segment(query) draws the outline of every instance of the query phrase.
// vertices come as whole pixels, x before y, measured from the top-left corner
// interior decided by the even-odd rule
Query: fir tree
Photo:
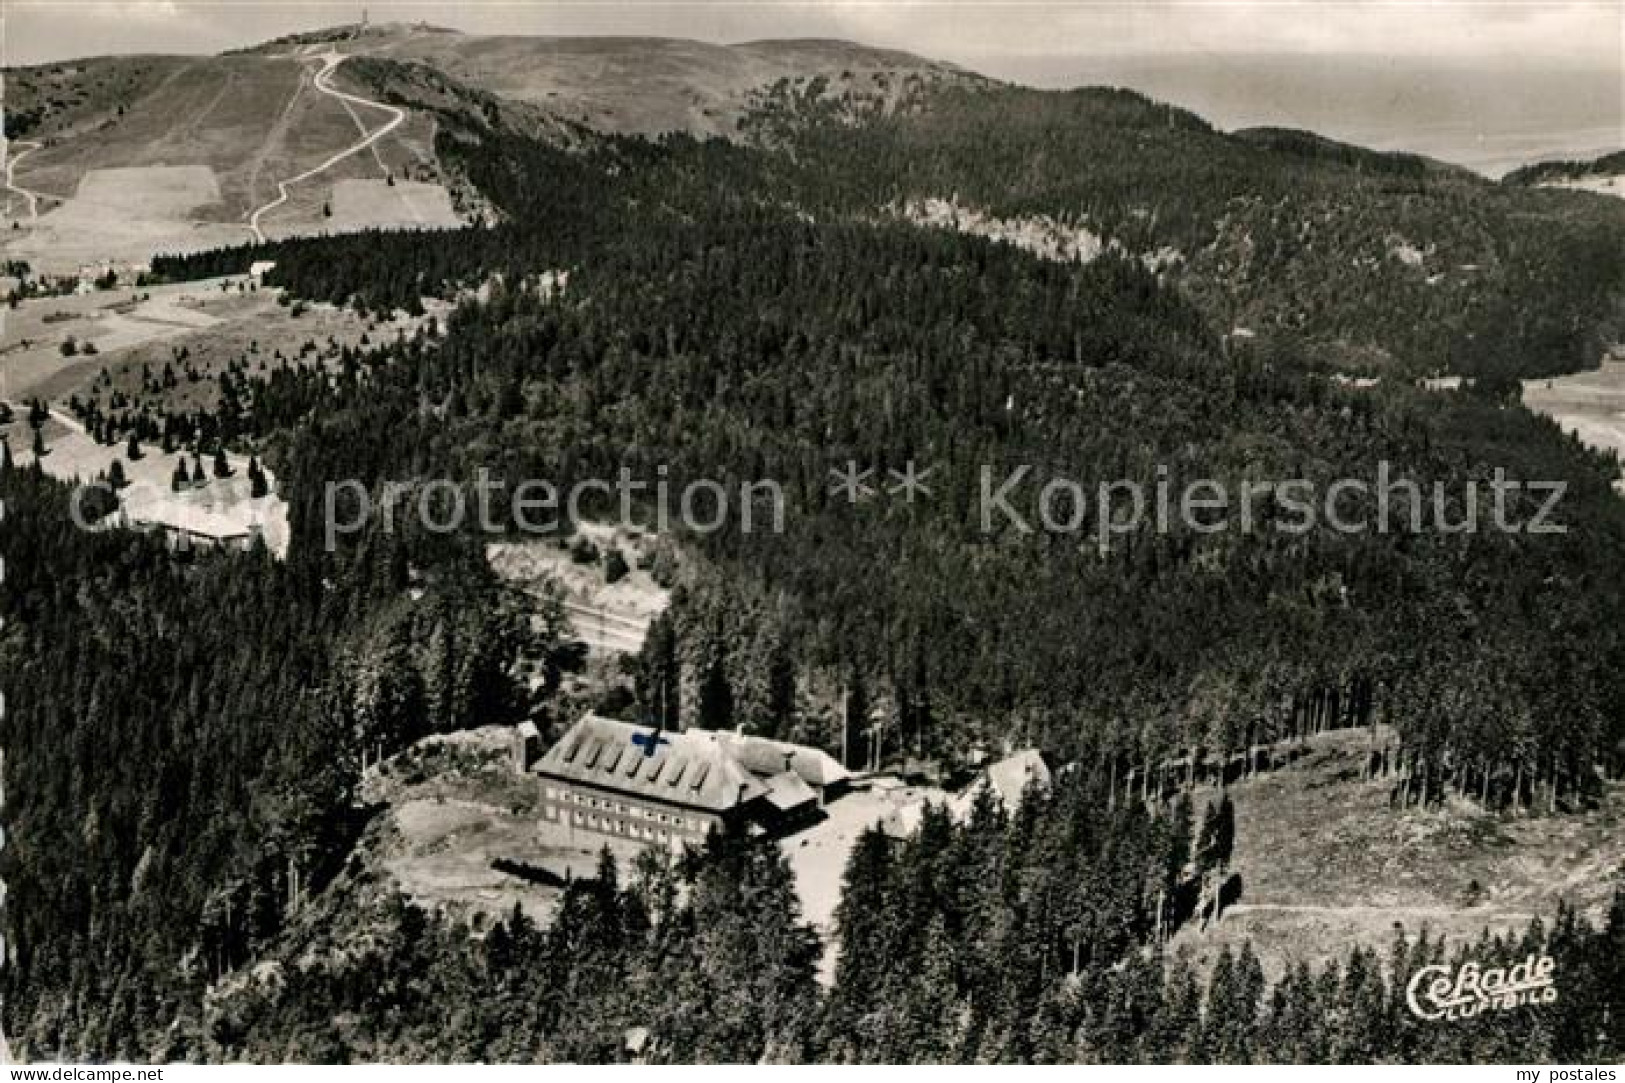
[[[254,498],[265,497],[268,493],[268,485],[266,477],[256,458],[251,456],[247,471],[250,482],[250,495]]]

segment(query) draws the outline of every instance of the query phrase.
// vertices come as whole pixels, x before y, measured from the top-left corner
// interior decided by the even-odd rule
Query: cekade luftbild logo
[[[1477,963],[1465,962],[1452,977],[1449,967],[1437,964],[1425,966],[1414,973],[1407,987],[1407,1001],[1411,1011],[1423,1020],[1467,1019],[1492,1010],[1502,1011],[1533,1004],[1550,1004],[1558,1000],[1554,976],[1555,963],[1552,957],[1530,955],[1522,962],[1508,968],[1481,969]]]

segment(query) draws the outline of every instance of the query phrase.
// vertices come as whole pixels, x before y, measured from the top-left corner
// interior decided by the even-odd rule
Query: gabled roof
[[[850,780],[851,774],[837,759],[820,749],[761,737],[718,731],[712,735],[729,750],[747,770],[757,775],[772,776],[789,770],[810,786],[820,787]]]
[[[653,729],[587,713],[533,766],[537,773],[570,782],[582,783],[635,796],[715,812],[728,811],[766,794],[768,789],[705,733],[661,731],[651,753],[646,743],[656,735]]]
[[[1019,804],[1029,782],[1034,781],[1045,788],[1051,783],[1051,774],[1038,750],[1027,749],[1016,753],[989,766],[985,772],[987,783],[1007,808],[1013,810]]]

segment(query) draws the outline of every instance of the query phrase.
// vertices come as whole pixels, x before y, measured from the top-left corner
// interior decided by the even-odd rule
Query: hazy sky
[[[1619,69],[1625,18],[1622,0],[1540,2],[1405,0],[1172,0],[1048,2],[1029,0],[828,0],[808,3],[773,0],[555,0],[527,3],[496,0],[337,3],[319,0],[5,0],[4,62],[12,65],[104,53],[141,51],[212,52],[296,30],[356,20],[364,3],[373,21],[422,19],[476,33],[631,34],[734,41],[765,37],[836,36],[1017,72],[1023,57],[1282,53],[1298,55],[1426,56],[1503,63],[1545,60]]]

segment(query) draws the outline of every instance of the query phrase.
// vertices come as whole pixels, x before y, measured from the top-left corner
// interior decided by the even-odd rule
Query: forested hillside
[[[0,739],[5,754],[6,844],[0,864],[7,891],[6,1035],[36,1058],[94,1060],[165,1057],[169,1025],[197,1007],[208,984],[252,960],[341,864],[361,820],[354,789],[361,763],[435,728],[454,728],[508,709],[504,674],[520,644],[485,569],[448,547],[435,550],[435,576],[420,604],[403,613],[407,539],[382,539],[342,566],[295,558],[284,566],[264,552],[179,561],[160,541],[124,532],[85,533],[69,522],[66,486],[9,464],[0,470],[6,521],[0,670],[5,676],[6,709]]]
[[[1478,959],[1547,949],[1563,958],[1564,1012],[1519,1014],[1489,1032],[1359,1024],[1398,1017],[1403,978],[1438,944],[1292,976],[1270,990],[1246,953],[1204,977],[1157,954],[1188,869],[1223,874],[1220,812],[1123,794],[1122,778],[1204,750],[1217,757],[1328,725],[1392,723],[1400,806],[1457,796],[1496,811],[1560,814],[1592,803],[1625,756],[1625,509],[1609,486],[1618,468],[1519,406],[1513,376],[1583,365],[1615,309],[1620,217],[1598,201],[1260,149],[1128,93],[1039,94],[1002,88],[929,92],[863,120],[788,84],[743,144],[594,137],[560,147],[490,122],[440,145],[502,214],[494,229],[285,242],[158,262],[157,276],[199,276],[275,259],[270,281],[297,296],[381,311],[468,291],[446,324],[319,367],[287,361],[230,375],[228,433],[264,452],[293,511],[289,560],[258,554],[177,560],[146,538],[68,526],[64,490],[32,470],[5,469],[4,633],[8,935],[19,960],[3,972],[7,1033],[28,1051],[70,1057],[618,1059],[629,1027],[648,1026],[653,1059],[1334,1059],[1611,1058],[1619,1044],[1619,908],[1601,932],[1565,912],[1518,943],[1481,944]],[[797,916],[781,855],[760,842],[717,838],[677,869],[614,870],[571,884],[548,930],[517,917],[483,939],[380,893],[350,858],[359,765],[432,730],[516,719],[536,709],[512,687],[519,660],[547,654],[486,570],[480,536],[373,527],[323,550],[323,485],[449,479],[612,479],[623,466],[642,479],[779,482],[787,499],[784,531],[678,532],[691,568],[634,670],[641,712],[837,745],[842,710],[877,734],[878,760],[957,759],[976,746],[1039,745],[1067,769],[1012,820],[985,806],[965,825],[930,816],[911,841],[865,838],[848,870],[834,988],[815,986],[816,944]],[[1025,507],[1047,479],[1188,483],[1375,478],[1384,462],[1463,520],[1469,484],[1506,476],[1566,483],[1555,534],[1270,529],[1286,510],[1265,500],[1256,531],[1142,530],[1095,546],[1096,507],[1068,534],[982,528],[976,501],[981,471],[1031,466]],[[1002,217],[1059,217],[1112,241],[1087,265],[901,220],[911,197],[951,198]],[[829,470],[851,461],[879,470],[930,467],[929,498],[848,503],[831,492]],[[1329,379],[1327,349],[1377,353],[1390,378],[1364,389]],[[1425,392],[1398,376],[1445,365],[1480,377],[1459,394]],[[1526,520],[1542,501],[1522,493],[1512,515]]]
[[[1625,172],[1625,151],[1620,151],[1590,160],[1564,160],[1540,162],[1511,171],[1502,180],[1503,184],[1518,186],[1530,186],[1547,183],[1578,180],[1590,177],[1606,176]]]
[[[720,147],[691,156],[706,169],[695,181],[728,187],[736,199],[795,209],[822,222],[902,215],[919,200],[948,200],[967,215],[986,215],[1015,228],[1035,220],[1089,235],[1100,249],[1140,260],[1200,307],[1215,328],[1289,340],[1327,370],[1408,376],[1445,372],[1495,379],[1547,375],[1594,366],[1605,345],[1625,332],[1625,205],[1589,195],[1502,185],[1416,157],[1378,154],[1302,133],[1263,129],[1225,136],[1192,114],[1124,90],[1045,92],[957,78],[931,82],[910,76],[884,101],[863,100],[829,79],[781,80],[761,93],[740,121],[740,139],[771,154],[732,158]],[[357,71],[399,104],[436,110],[454,133],[502,126],[535,135],[537,106],[447,92],[456,82],[392,61],[363,60]],[[499,205],[529,207],[528,216],[569,230],[554,195],[501,173],[522,157],[492,136],[469,165]],[[577,146],[587,129],[560,121],[553,140]],[[458,262],[487,267],[501,260],[460,252]],[[635,159],[647,152],[600,140]]]
[[[845,871],[834,984],[826,991],[815,982],[816,937],[800,920],[786,862],[771,842],[716,836],[674,866],[645,858],[626,871],[605,852],[594,877],[575,880],[545,928],[519,911],[475,939],[461,924],[371,892],[364,876],[346,880],[294,927],[270,959],[224,983],[201,1019],[186,1018],[170,1037],[177,1055],[219,1060],[741,1063],[1454,1063],[1496,1061],[1612,1062],[1623,1048],[1625,891],[1599,926],[1567,909],[1531,924],[1526,932],[1448,951],[1438,940],[1397,934],[1386,956],[1361,948],[1322,968],[1299,964],[1272,983],[1249,947],[1224,951],[1207,974],[1160,948],[1154,918],[1182,870],[1221,862],[1213,807],[1196,826],[1183,803],[1152,819],[1139,806],[1103,813],[1098,792],[1080,786],[1051,798],[1035,794],[1013,818],[984,801],[964,825],[935,810],[907,840],[865,833]],[[1410,1015],[1405,992],[1412,975],[1428,964],[1512,966],[1533,955],[1553,956],[1557,1000],[1483,1018],[1426,1023]]]
[[[1396,156],[1329,154],[1324,140],[1308,155],[1305,140],[1225,136],[1190,114],[1125,91],[1087,90],[1059,93],[1001,88],[950,88],[921,97],[918,110],[857,125],[820,121],[815,108],[795,111],[796,121],[769,128],[764,137],[854,186],[845,194],[880,209],[914,198],[941,197],[1002,217],[1045,215],[1083,228],[1162,269],[1168,282],[1195,299],[1222,332],[1234,327],[1294,338],[1335,365],[1405,372],[1541,375],[1595,365],[1603,341],[1620,333],[1620,303],[1625,291],[1625,209],[1607,200],[1500,188],[1463,171],[1402,165]],[[823,175],[813,190],[828,191]]]
[[[830,705],[779,696],[770,712],[758,692],[764,660],[797,672],[802,689],[846,685],[883,717],[896,743],[950,754],[970,740],[1019,739],[1099,760],[1150,763],[1199,745],[1219,754],[1295,732],[1330,712],[1341,723],[1391,719],[1405,735],[1421,799],[1468,784],[1496,806],[1580,798],[1598,761],[1617,772],[1625,694],[1618,612],[1625,511],[1607,487],[1612,468],[1540,419],[1489,394],[1439,396],[1392,383],[1366,390],[1338,386],[1293,348],[1224,344],[1198,308],[1132,261],[1108,257],[1087,266],[1056,264],[975,238],[888,222],[822,224],[763,201],[796,177],[782,158],[722,145],[675,141],[568,154],[535,143],[475,152],[469,172],[515,220],[455,248],[413,236],[273,248],[279,278],[304,295],[380,307],[430,282],[507,279],[490,304],[463,306],[443,342],[389,351],[342,397],[376,419],[350,445],[380,478],[437,469],[468,480],[482,464],[508,479],[646,476],[665,464],[674,489],[695,478],[780,481],[790,504],[786,533],[695,537],[718,570],[689,590],[674,612],[680,717],[830,738]],[[1070,536],[978,531],[979,468],[1033,467],[1028,497],[1054,475],[1097,481],[1215,478],[1234,492],[1245,478],[1374,479],[1383,462],[1430,494],[1440,488],[1450,522],[1461,522],[1470,483],[1492,475],[1568,481],[1563,536],[1332,531],[1133,534],[1104,554]],[[936,500],[916,505],[844,505],[828,495],[828,469],[849,459],[900,470],[910,458],[935,467]],[[520,286],[524,277],[556,266],[572,272],[562,298]],[[218,269],[248,257],[245,251],[189,259],[169,271]],[[259,423],[279,423],[269,400]]]

